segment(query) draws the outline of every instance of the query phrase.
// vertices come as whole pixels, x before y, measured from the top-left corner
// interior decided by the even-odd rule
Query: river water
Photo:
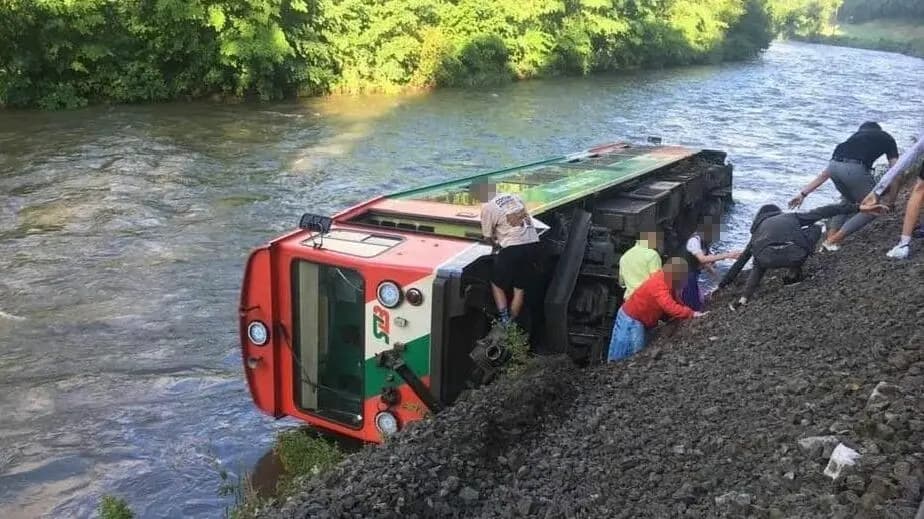
[[[729,242],[741,242],[755,208],[765,202],[783,203],[823,166],[833,146],[866,119],[878,120],[904,147],[924,122],[924,61],[886,53],[780,42],[755,62],[577,79],[528,82],[482,91],[449,91],[403,96],[346,97],[267,105],[168,104],[97,108],[65,113],[0,112],[0,387],[0,518],[92,516],[101,494],[124,496],[140,517],[220,517],[229,501],[217,494],[222,469],[236,475],[251,468],[268,449],[275,429],[293,424],[269,420],[254,409],[245,390],[236,342],[236,299],[247,249],[293,226],[302,211],[328,213],[381,193],[578,150],[603,141],[661,136],[665,141],[727,150],[736,166],[736,205],[729,218]],[[835,198],[830,185],[807,203],[815,206]]]

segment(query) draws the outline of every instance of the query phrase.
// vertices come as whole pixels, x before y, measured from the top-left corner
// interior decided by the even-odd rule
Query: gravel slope
[[[922,497],[924,476],[924,271],[924,245],[910,261],[896,263],[883,257],[901,225],[894,216],[875,221],[837,253],[814,256],[806,268],[808,279],[797,287],[783,287],[772,278],[749,307],[734,313],[720,305],[704,319],[667,330],[641,354],[623,363],[582,371],[557,358],[541,359],[519,380],[503,380],[474,392],[434,420],[416,424],[387,445],[358,452],[322,480],[306,482],[304,492],[267,515],[282,517],[757,517],[761,518],[848,517],[912,518]],[[836,442],[800,447],[800,438],[829,435],[862,453],[859,463],[835,482],[822,474]]]

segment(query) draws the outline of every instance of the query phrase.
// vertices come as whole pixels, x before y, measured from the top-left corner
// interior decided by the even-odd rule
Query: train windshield
[[[358,272],[345,268],[299,260],[293,263],[293,307],[295,370],[295,401],[301,409],[354,428],[360,428],[363,423],[363,378],[364,342],[363,338],[364,294],[364,280]]]

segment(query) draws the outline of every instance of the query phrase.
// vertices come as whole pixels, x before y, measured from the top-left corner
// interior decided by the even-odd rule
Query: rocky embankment
[[[913,518],[921,501],[924,476],[924,247],[909,261],[895,262],[883,257],[901,225],[896,217],[882,218],[849,241],[841,252],[816,255],[807,266],[805,283],[786,288],[773,278],[750,306],[735,313],[720,304],[705,318],[665,333],[638,356],[618,364],[583,371],[558,358],[539,359],[522,378],[504,380],[474,392],[434,420],[415,424],[388,444],[355,454],[321,480],[307,482],[302,493],[266,515],[282,517],[557,517],[756,517],[760,518],[853,517]],[[860,453],[859,460],[835,481],[823,474],[833,450],[840,442]]]

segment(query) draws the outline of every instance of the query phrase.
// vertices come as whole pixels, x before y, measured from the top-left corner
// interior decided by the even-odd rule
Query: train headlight
[[[402,293],[397,284],[391,281],[384,281],[377,287],[377,298],[380,303],[387,308],[395,308],[402,302]]]
[[[386,411],[382,411],[375,416],[375,425],[378,431],[382,433],[385,436],[390,436],[398,431],[398,422],[396,417],[391,413]]]
[[[262,346],[266,344],[269,337],[269,333],[267,328],[261,321],[251,321],[247,328],[247,334],[250,341],[257,346]]]

